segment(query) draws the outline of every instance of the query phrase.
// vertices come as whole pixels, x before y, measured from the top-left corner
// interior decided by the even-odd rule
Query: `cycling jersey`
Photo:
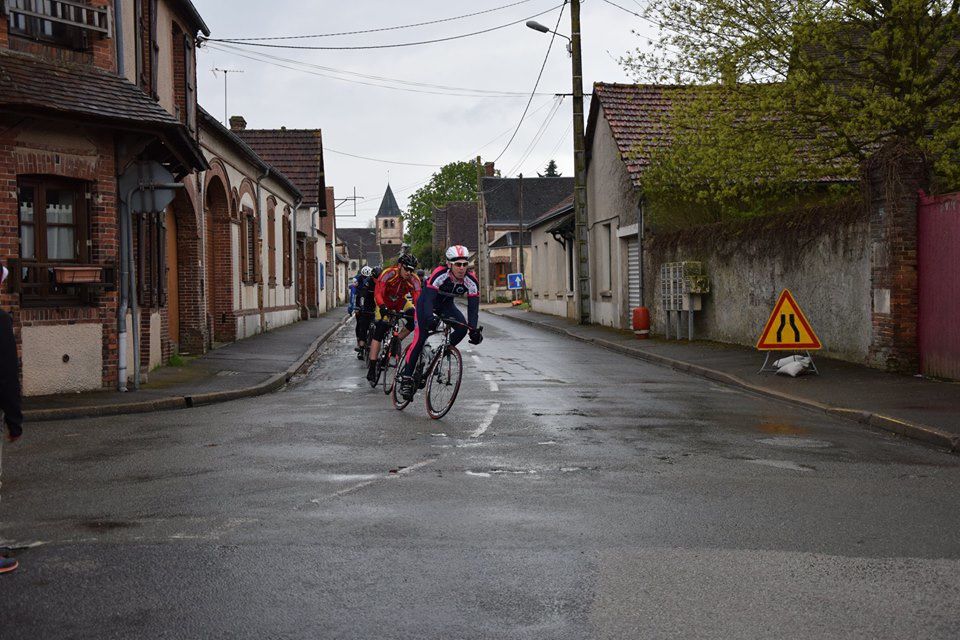
[[[401,266],[397,265],[384,270],[376,282],[375,293],[377,307],[384,306],[395,311],[402,311],[406,304],[406,296],[410,295],[415,306],[421,291],[419,279],[413,275],[408,279],[404,278]]]
[[[365,277],[361,276],[360,281],[356,289],[356,306],[361,313],[368,314],[373,314],[376,307],[375,294],[375,280],[371,277]]]
[[[416,305],[415,316],[415,327],[413,340],[407,352],[403,374],[407,376],[412,375],[414,366],[426,341],[434,315],[450,318],[474,328],[478,327],[479,305],[479,283],[474,273],[468,271],[462,280],[456,279],[448,266],[438,266],[426,280],[426,286]],[[455,346],[467,335],[467,327],[455,326],[451,331],[450,344]],[[455,297],[466,297],[468,302],[468,317],[466,321],[455,303]]]

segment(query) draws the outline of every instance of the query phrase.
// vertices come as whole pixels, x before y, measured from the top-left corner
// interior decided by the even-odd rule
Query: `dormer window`
[[[83,2],[72,0],[4,0],[5,11],[8,17],[9,32],[14,35],[45,43],[76,50],[87,50],[92,36],[111,37],[111,26],[107,7],[93,7]]]

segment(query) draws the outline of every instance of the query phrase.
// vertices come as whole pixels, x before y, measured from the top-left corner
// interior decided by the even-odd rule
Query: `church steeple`
[[[388,182],[377,216],[377,218],[388,217],[400,217],[402,214],[395,197]]]

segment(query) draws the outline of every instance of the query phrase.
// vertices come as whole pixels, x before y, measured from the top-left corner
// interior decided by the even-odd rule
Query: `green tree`
[[[459,161],[445,165],[433,175],[428,183],[416,191],[409,199],[408,210],[405,215],[406,227],[405,241],[411,245],[411,251],[421,263],[431,265],[437,263],[437,252],[442,254],[443,248],[434,248],[432,244],[433,224],[433,211],[435,207],[440,207],[451,201],[467,201],[476,199],[477,175],[477,161]]]
[[[557,165],[555,160],[551,159],[548,163],[543,174],[538,173],[538,177],[560,177],[561,173],[557,171]]]
[[[939,179],[956,187],[960,180],[960,1],[944,0],[649,0],[643,10],[646,18],[661,26],[654,53],[637,52],[624,59],[624,66],[641,81],[688,86],[685,98],[675,102],[669,125],[672,144],[660,149],[648,177],[651,188],[678,193],[686,200],[722,207],[740,204],[753,193],[782,194],[823,176],[850,175],[879,149],[901,148],[920,151]]]

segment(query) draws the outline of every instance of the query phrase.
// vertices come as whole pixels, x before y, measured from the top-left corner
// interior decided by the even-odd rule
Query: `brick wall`
[[[916,150],[892,145],[880,150],[865,166],[865,183],[869,193],[870,216],[872,323],[873,332],[869,358],[874,366],[897,372],[913,374],[919,372],[919,355],[917,329],[919,303],[917,281],[917,217],[918,191],[927,185],[927,167],[922,153]]]
[[[66,146],[59,147],[52,141],[40,145],[34,142],[29,149],[17,142],[16,137],[22,130],[18,127],[0,127],[0,199],[0,260],[19,259],[20,255],[17,204],[17,176],[24,174],[51,175],[87,181],[90,185],[91,197],[88,203],[91,247],[90,258],[93,263],[107,267],[116,266],[118,250],[117,206],[113,135],[89,129],[84,136],[94,145],[95,151],[80,150]],[[103,360],[102,382],[107,388],[116,384],[117,342],[116,320],[118,293],[101,291],[91,296],[89,305],[67,305],[55,308],[21,308],[19,295],[4,289],[0,294],[0,306],[12,312],[19,351],[21,350],[21,327],[85,323],[103,324],[102,356]]]

